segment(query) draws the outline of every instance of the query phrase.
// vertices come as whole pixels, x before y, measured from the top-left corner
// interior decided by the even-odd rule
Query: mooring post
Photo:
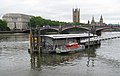
[[[36,46],[35,42],[36,42],[35,34],[35,30],[33,28],[32,30],[32,51],[35,51],[35,46]]]
[[[30,39],[29,46],[29,51],[31,54],[33,50],[32,45],[32,28],[30,28],[29,41]]]
[[[35,30],[35,38],[34,36],[35,40],[35,51],[38,52],[39,52],[39,31],[37,27]]]
[[[39,26],[38,33],[38,44],[39,48],[38,46],[39,50],[39,55],[41,52],[41,38],[40,34],[41,34],[40,28]]]

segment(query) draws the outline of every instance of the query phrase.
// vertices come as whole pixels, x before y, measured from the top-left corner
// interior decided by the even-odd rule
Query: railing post
[[[90,31],[88,31],[88,37],[89,35],[88,44],[88,50],[90,47]]]

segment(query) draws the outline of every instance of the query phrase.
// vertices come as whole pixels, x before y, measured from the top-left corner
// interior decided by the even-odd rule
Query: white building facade
[[[18,13],[8,13],[6,14],[2,17],[4,21],[5,20],[7,22],[7,26],[12,30],[16,29],[17,30],[24,30],[29,28],[28,25],[28,24],[30,21],[30,19],[32,16]]]

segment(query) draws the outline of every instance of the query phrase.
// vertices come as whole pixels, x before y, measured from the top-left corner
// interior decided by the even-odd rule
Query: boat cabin
[[[69,49],[70,48],[78,48],[78,43],[69,43],[64,46]]]

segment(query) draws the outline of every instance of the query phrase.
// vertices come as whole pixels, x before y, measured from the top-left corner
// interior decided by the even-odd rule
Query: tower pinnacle
[[[100,21],[101,25],[103,22],[103,18],[101,14]]]
[[[93,15],[91,23],[95,23],[94,17]]]

